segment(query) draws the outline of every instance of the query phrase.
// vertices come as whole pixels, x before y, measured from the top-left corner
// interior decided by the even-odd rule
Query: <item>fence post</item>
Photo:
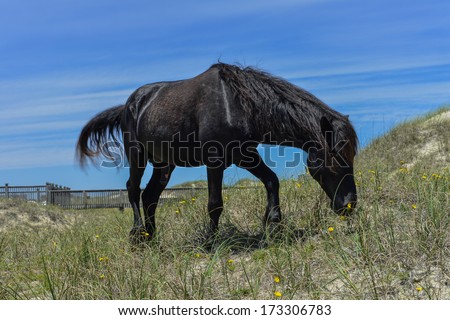
[[[124,190],[120,189],[119,194],[120,203],[119,205],[119,209],[122,213],[124,210],[125,204],[123,200],[123,191]]]
[[[71,194],[70,192],[66,192],[65,195],[65,205],[68,207],[70,207],[71,199],[70,201]],[[70,189],[71,188],[65,187],[65,190],[69,191]]]
[[[84,208],[87,209],[87,194],[85,190],[84,189],[82,195]]]
[[[46,205],[50,205],[51,204],[51,200],[50,191],[51,187],[49,182],[46,182]]]
[[[9,187],[8,183],[5,183],[5,196],[8,200],[9,196]]]
[[[36,188],[37,193],[37,197],[36,202],[39,203],[40,203],[40,188],[38,188],[40,187]]]

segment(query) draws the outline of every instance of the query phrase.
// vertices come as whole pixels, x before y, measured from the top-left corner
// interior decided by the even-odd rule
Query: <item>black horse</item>
[[[77,153],[81,164],[85,163],[86,157],[92,158],[101,154],[109,158],[113,155],[108,145],[119,143],[120,131],[130,169],[130,175],[127,185],[129,200],[134,212],[134,224],[130,234],[138,238],[141,233],[149,234],[151,239],[155,232],[155,212],[159,198],[176,166],[188,167],[206,165],[208,182],[208,210],[210,218],[210,232],[216,231],[223,207],[222,184],[224,170],[232,164],[245,169],[262,181],[267,191],[267,204],[264,222],[278,222],[282,219],[279,204],[279,182],[277,176],[262,160],[256,149],[259,143],[294,146],[302,149],[308,153],[307,164],[310,172],[331,200],[331,206],[337,213],[347,213],[355,207],[357,198],[353,174],[353,161],[357,151],[357,137],[355,131],[347,117],[335,111],[310,93],[282,79],[253,68],[217,63],[201,74],[191,79],[169,82],[159,82],[142,86],[133,93],[125,104],[105,110],[88,122],[82,130],[77,145]],[[148,161],[153,165],[153,174],[142,195],[144,221],[141,216],[139,207],[141,179]]]

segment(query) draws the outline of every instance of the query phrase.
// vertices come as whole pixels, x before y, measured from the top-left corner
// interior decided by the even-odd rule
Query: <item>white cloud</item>
[[[409,69],[432,67],[450,64],[450,53],[443,52],[441,53],[435,53],[424,56],[411,55],[406,57],[402,56],[380,57],[375,57],[369,60],[354,57],[350,59],[342,56],[336,57],[331,62],[328,58],[321,56],[316,56],[306,60],[302,60],[300,64],[297,59],[287,59],[276,66],[283,72],[282,76],[287,79],[297,79],[326,77],[378,72],[389,71],[394,72]]]
[[[0,121],[11,121],[16,120],[20,122],[29,119],[35,119],[40,118],[45,120],[46,117],[66,116],[70,117],[75,114],[94,114],[102,110],[125,102],[132,90],[117,90],[113,91],[107,91],[95,93],[73,95],[35,99],[31,96],[26,97],[22,100],[8,104],[3,108],[5,112],[0,113]]]
[[[0,26],[9,31],[5,34],[4,41],[15,42],[15,36],[35,38],[61,38],[74,37],[89,33],[93,30],[100,35],[109,34],[113,32],[119,37],[123,37],[123,30],[138,32],[144,28],[148,30],[157,29],[161,34],[186,25],[190,25],[194,21],[216,21],[222,19],[282,10],[294,7],[324,3],[331,0],[256,0],[244,1],[238,0],[194,1],[174,0],[161,2],[135,1],[131,4],[121,1],[95,1],[59,2],[42,0],[38,2],[28,4],[26,9],[16,3],[12,2],[3,8],[3,16],[0,12]],[[27,21],[26,25],[22,21]]]
[[[387,108],[391,108],[389,101],[393,102],[397,100],[410,101],[417,103],[427,103],[433,101],[436,103],[448,103],[450,100],[450,81],[448,82],[431,83],[397,84],[393,83],[380,86],[357,88],[347,88],[341,91],[337,90],[326,94],[326,99],[334,104],[354,103],[358,101],[366,103],[372,100],[384,99]]]
[[[2,150],[2,157],[0,157],[0,169],[7,169],[49,167],[64,164],[72,164],[74,160],[74,146],[60,147],[56,147],[49,144],[44,144],[46,145],[34,146],[21,145],[20,148],[8,150]]]
[[[16,135],[37,134],[41,135],[45,132],[54,132],[63,131],[67,132],[69,130],[79,128],[81,129],[85,122],[81,120],[55,120],[53,121],[38,121],[34,123],[25,123],[27,124],[19,123],[10,123],[0,126],[0,135],[7,135],[13,133]]]

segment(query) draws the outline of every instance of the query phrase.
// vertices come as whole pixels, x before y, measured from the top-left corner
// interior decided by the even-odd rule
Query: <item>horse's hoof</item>
[[[205,251],[209,252],[213,250],[213,249],[217,243],[218,238],[218,234],[217,229],[211,230],[212,229],[208,229],[201,235],[200,235],[198,239],[198,243]]]
[[[149,242],[152,240],[153,236],[153,235],[149,233],[143,228],[134,228],[130,231],[129,238],[130,236],[130,241],[133,245],[137,245]]]
[[[283,227],[282,223],[276,222],[277,223],[272,222],[265,225],[265,231],[266,237],[274,240],[278,240],[282,238],[283,232]]]

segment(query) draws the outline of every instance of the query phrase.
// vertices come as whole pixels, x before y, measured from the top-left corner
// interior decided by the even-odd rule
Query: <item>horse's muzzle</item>
[[[349,215],[353,212],[356,207],[357,203],[357,197],[355,193],[349,193],[340,201],[335,201],[333,208],[335,212],[341,215]]]

